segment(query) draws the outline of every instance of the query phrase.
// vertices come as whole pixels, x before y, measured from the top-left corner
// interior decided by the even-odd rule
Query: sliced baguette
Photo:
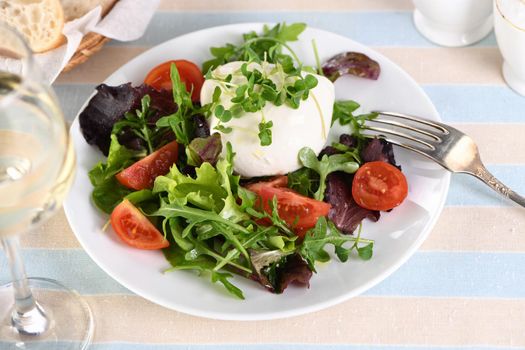
[[[59,46],[66,41],[62,33],[64,23],[64,14],[59,0],[0,0],[0,21],[3,21],[15,28],[25,37],[32,50],[37,53],[47,51]]]
[[[117,0],[60,0],[63,8],[66,21],[70,21],[83,16],[97,6],[101,5],[102,9],[102,16],[104,16],[112,7]]]

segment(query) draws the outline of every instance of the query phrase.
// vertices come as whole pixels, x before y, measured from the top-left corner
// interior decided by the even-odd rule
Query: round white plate
[[[99,266],[122,285],[139,295],[163,306],[189,314],[217,319],[240,320],[255,320],[288,317],[322,309],[341,302],[362,293],[387,277],[408,259],[426,238],[441,212],[448,190],[450,177],[448,172],[419,156],[396,149],[397,160],[402,166],[409,183],[409,196],[402,205],[389,213],[383,213],[379,223],[364,222],[363,236],[375,240],[374,257],[367,262],[354,258],[344,264],[335,260],[328,264],[321,264],[311,280],[310,289],[291,286],[281,295],[271,294],[258,284],[240,277],[235,278],[234,283],[244,291],[246,300],[242,301],[231,296],[218,285],[189,271],[162,273],[169,265],[160,251],[143,251],[131,248],[122,243],[109,228],[107,233],[100,230],[109,218],[96,209],[89,199],[92,187],[86,174],[103,157],[97,149],[88,145],[81,134],[77,117],[70,129],[78,159],[76,180],[64,206],[69,223],[84,249]],[[381,67],[381,75],[377,81],[351,77],[340,78],[336,83],[336,98],[341,99],[353,99],[362,104],[364,110],[379,109],[409,113],[439,120],[438,114],[429,99],[413,79],[388,59],[373,50],[342,36],[309,27],[300,37],[300,41],[291,45],[305,64],[315,64],[311,41],[316,39],[321,61],[344,51],[359,51],[378,61]],[[239,42],[242,33],[261,29],[263,25],[251,23],[211,28],[175,38],[151,49],[135,58],[113,73],[104,83],[114,85],[129,82],[140,84],[149,70],[156,65],[169,59],[185,58],[199,64],[210,57],[209,48],[229,42]],[[343,130],[333,130],[334,134],[340,134]]]

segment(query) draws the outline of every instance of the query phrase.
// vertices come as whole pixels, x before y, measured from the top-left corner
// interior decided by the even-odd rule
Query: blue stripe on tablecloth
[[[459,85],[423,85],[422,87],[432,100],[444,121],[450,123],[458,122],[471,123],[492,123],[496,122],[509,123],[521,123],[525,122],[525,98],[519,95],[506,86]]]
[[[374,46],[407,46],[430,47],[435,46],[420,35],[413,25],[412,12],[406,11],[389,11],[385,12],[284,12],[274,13],[264,12],[180,12],[156,13],[145,34],[139,39],[133,42],[122,43],[114,40],[108,45],[156,45],[170,39],[190,32],[215,26],[247,22],[305,22],[310,26],[340,34],[367,45]],[[495,38],[493,33],[475,46],[496,46]]]
[[[464,174],[453,174],[448,195],[446,202],[446,206],[509,206],[514,204],[495,192],[479,180],[471,176]],[[497,178],[518,193],[525,193],[525,165],[487,165],[488,170]],[[511,153],[514,150],[506,150]],[[505,138],[505,135],[500,136]]]
[[[462,347],[420,346],[379,345],[358,345],[354,344],[350,345],[342,344],[210,344],[204,345],[182,344],[138,344],[109,342],[111,343],[104,343],[92,344],[89,349],[98,350],[265,350],[269,349],[276,350],[427,350],[431,349],[438,350],[514,350],[517,348],[505,347],[466,346]],[[62,342],[53,347],[54,350],[66,350],[71,343],[67,342]],[[33,349],[47,350],[51,348],[49,343],[44,343],[39,347]],[[8,343],[4,342],[0,342],[0,347],[7,345]]]
[[[456,297],[519,298],[525,298],[525,253],[489,253],[467,252],[418,252],[392,276],[364,294],[370,296]],[[28,275],[58,279],[66,285],[84,294],[107,294],[116,293],[129,294],[130,292],[108,276],[93,262],[82,249],[24,249],[23,254],[26,264]],[[5,258],[2,254],[0,258],[0,281],[7,282],[8,276]],[[83,271],[80,277],[78,271]]]
[[[423,85],[423,88],[432,100],[445,122],[452,123],[525,123],[525,99],[505,86],[446,85]],[[67,120],[73,120],[82,105],[92,92],[96,84],[55,84],[54,87]]]

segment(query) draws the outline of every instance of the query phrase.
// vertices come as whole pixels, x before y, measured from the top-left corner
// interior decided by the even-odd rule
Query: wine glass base
[[[20,350],[43,349],[76,350],[87,349],[93,336],[94,326],[92,314],[88,305],[77,292],[71,290],[54,280],[42,278],[28,278],[28,282],[35,299],[49,317],[51,321],[44,333],[37,335],[20,334],[13,326],[11,318],[14,302],[12,283],[0,287],[0,348],[5,350],[12,349]]]
[[[493,30],[493,16],[491,15],[482,23],[478,26],[467,31],[454,31],[447,27],[440,26],[426,18],[421,12],[416,9],[413,14],[414,23],[419,32],[427,39],[436,44],[447,47],[460,47],[469,45],[479,41],[488,35]]]

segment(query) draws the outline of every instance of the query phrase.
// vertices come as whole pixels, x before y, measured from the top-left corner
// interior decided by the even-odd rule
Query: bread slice
[[[15,28],[24,36],[32,50],[37,53],[47,51],[61,45],[65,40],[62,31],[64,24],[64,14],[59,0],[0,0],[0,21],[3,21]]]
[[[83,16],[97,6],[101,5],[102,9],[102,16],[104,16],[112,7],[117,0],[61,0],[62,8],[63,6],[66,21],[70,21]]]

